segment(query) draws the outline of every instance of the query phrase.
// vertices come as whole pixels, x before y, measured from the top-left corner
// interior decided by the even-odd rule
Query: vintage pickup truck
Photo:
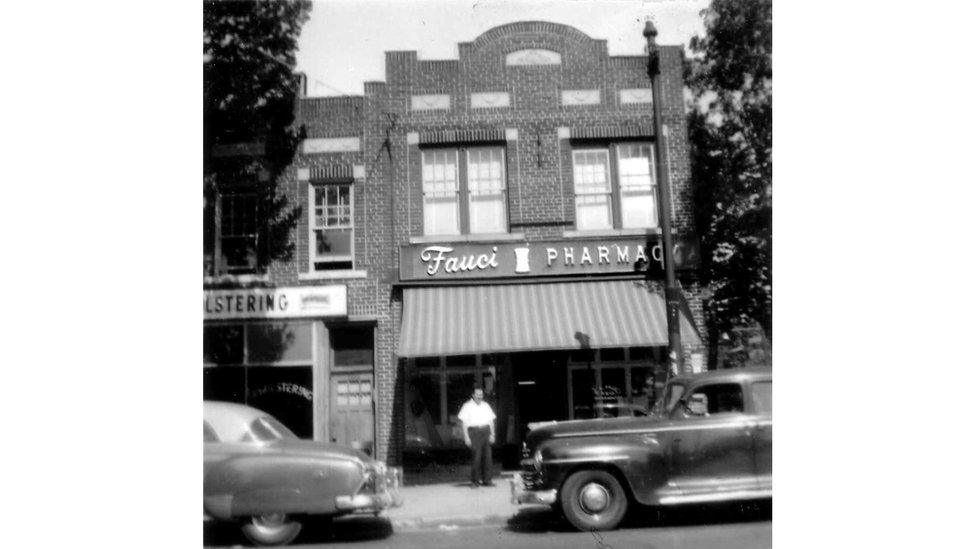
[[[772,498],[772,369],[743,369],[716,370],[696,375],[671,378],[650,416],[558,422],[544,425],[530,431],[524,444],[521,477],[512,480],[512,500],[517,503],[550,504],[580,530],[603,530],[615,528],[633,504],[656,506],[766,498]]]

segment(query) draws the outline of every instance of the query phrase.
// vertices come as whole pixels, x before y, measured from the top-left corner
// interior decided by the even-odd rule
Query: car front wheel
[[[242,525],[242,532],[254,545],[269,546],[284,545],[290,543],[299,533],[302,527],[301,523],[281,513],[273,513],[252,517]]]
[[[560,492],[560,501],[563,514],[572,525],[583,531],[607,530],[615,528],[625,516],[628,505],[627,496],[619,481],[609,472],[597,470],[584,470],[572,474],[565,482]]]

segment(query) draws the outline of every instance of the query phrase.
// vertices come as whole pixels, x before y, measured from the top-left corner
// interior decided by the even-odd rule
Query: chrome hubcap
[[[611,497],[607,489],[599,483],[589,483],[580,490],[579,497],[579,502],[582,509],[590,514],[594,514],[602,512],[608,507]]]

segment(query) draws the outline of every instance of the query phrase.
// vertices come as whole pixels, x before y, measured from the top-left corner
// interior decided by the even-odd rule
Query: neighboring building
[[[293,166],[278,184],[278,194],[304,212],[292,230],[294,249],[290,260],[271,261],[261,273],[239,248],[260,249],[260,231],[253,225],[246,191],[215,197],[215,248],[205,289],[206,396],[263,405],[303,435],[361,446],[397,463],[405,451],[462,446],[455,415],[474,385],[483,386],[498,415],[499,443],[518,445],[526,422],[591,416],[599,411],[646,404],[666,368],[667,330],[664,307],[650,83],[645,56],[608,56],[606,43],[562,24],[522,22],[496,27],[459,47],[459,60],[419,60],[413,51],[386,52],[386,82],[366,82],[364,97],[300,98],[297,118],[308,132]],[[700,368],[707,353],[696,326],[701,326],[701,295],[684,242],[694,240],[680,45],[661,47],[663,123],[669,128],[666,164],[672,189],[671,218],[679,246],[678,277],[687,300],[682,315],[682,339],[687,369]]]

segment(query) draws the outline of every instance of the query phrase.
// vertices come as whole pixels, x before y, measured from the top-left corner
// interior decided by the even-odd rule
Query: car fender
[[[364,473],[359,463],[349,460],[323,459],[314,455],[264,455],[234,456],[213,464],[204,479],[204,511],[215,517],[223,519],[276,512],[291,513],[326,514],[336,512],[335,496],[355,493],[364,482]]]
[[[543,471],[548,484],[558,489],[568,476],[575,471],[588,468],[608,470],[617,473],[635,499],[644,504],[652,503],[655,490],[667,482],[667,467],[663,449],[653,433],[623,438],[619,436],[583,436],[552,439],[541,446],[543,461]]]

